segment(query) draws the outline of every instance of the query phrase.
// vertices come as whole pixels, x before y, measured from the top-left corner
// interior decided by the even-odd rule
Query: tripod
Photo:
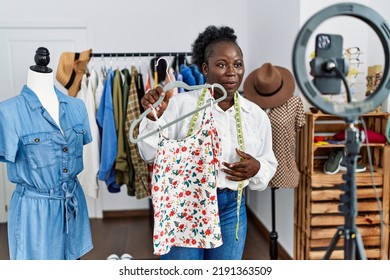
[[[272,187],[271,190],[271,205],[272,225],[272,230],[269,235],[270,241],[270,259],[273,260],[277,260],[278,258],[278,245],[277,241],[278,237],[278,234],[276,230],[275,221],[276,216],[275,209],[275,194],[276,188]]]
[[[344,213],[344,226],[339,226],[323,258],[324,259],[329,259],[337,244],[341,236],[344,236],[344,260],[353,260],[358,259],[363,260],[367,259],[364,248],[363,242],[360,234],[357,229],[355,220],[357,211],[357,197],[356,190],[355,175],[357,160],[357,154],[360,152],[361,142],[358,129],[354,127],[351,121],[346,131],[346,147],[347,153],[346,157],[347,171],[343,176],[345,183],[340,185],[340,189],[345,192],[340,196],[340,200],[344,204],[339,206],[339,210]]]

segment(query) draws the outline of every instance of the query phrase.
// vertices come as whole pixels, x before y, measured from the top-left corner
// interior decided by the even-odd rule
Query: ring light
[[[390,75],[389,70],[390,48],[390,29],[387,23],[380,14],[368,7],[360,4],[350,3],[340,3],[328,7],[313,15],[304,25],[298,34],[294,45],[293,54],[293,70],[299,87],[307,99],[314,105],[322,111],[326,113],[339,116],[351,121],[358,118],[359,115],[372,111],[382,103],[386,98],[390,91]],[[349,16],[357,18],[368,24],[377,34],[383,46],[385,57],[385,64],[382,79],[380,84],[373,94],[362,101],[347,103],[333,103],[328,101],[323,98],[321,93],[309,78],[307,73],[305,55],[306,57],[306,45],[314,30],[325,20],[336,16]]]

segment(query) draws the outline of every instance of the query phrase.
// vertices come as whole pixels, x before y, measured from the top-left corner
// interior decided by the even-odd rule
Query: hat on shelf
[[[295,82],[292,73],[287,69],[279,66],[275,66],[270,63],[265,63],[260,68],[256,69],[249,74],[244,83],[244,96],[264,109],[278,107],[284,103],[293,96],[295,89]]]
[[[60,57],[56,75],[57,80],[68,90],[68,95],[75,97],[80,89],[82,77],[86,73],[87,65],[91,57],[92,53],[92,49],[84,51],[80,53],[74,52],[63,52]]]

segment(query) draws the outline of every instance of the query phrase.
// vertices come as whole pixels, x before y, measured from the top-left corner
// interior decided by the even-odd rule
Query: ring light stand
[[[361,236],[356,227],[357,200],[355,179],[356,159],[360,149],[362,140],[358,130],[353,125],[357,120],[360,115],[372,111],[384,101],[390,91],[390,75],[389,70],[390,48],[390,29],[386,21],[377,12],[366,6],[354,3],[340,3],[324,9],[312,16],[304,25],[298,34],[294,45],[293,54],[293,70],[298,85],[302,92],[309,102],[324,112],[344,118],[348,126],[346,133],[346,154],[347,171],[343,176],[345,183],[339,187],[345,193],[339,197],[343,204],[339,206],[339,210],[344,213],[344,226],[339,226],[325,254],[324,259],[329,259],[341,236],[344,236],[344,259],[348,260],[359,259],[366,259],[366,256]],[[313,32],[323,21],[336,16],[349,16],[357,18],[363,21],[367,24],[376,32],[383,46],[385,57],[385,63],[382,80],[380,84],[372,95],[362,101],[344,103],[342,104],[332,103],[324,99],[319,91],[308,77],[305,60],[307,43]]]

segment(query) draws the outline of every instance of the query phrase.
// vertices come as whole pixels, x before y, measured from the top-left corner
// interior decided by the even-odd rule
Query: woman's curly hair
[[[226,26],[218,27],[210,25],[203,32],[199,34],[197,38],[192,45],[192,62],[200,69],[202,69],[202,64],[208,61],[209,57],[213,54],[215,44],[221,42],[230,42],[235,43],[238,47],[237,41],[237,37],[234,33],[234,29]]]

